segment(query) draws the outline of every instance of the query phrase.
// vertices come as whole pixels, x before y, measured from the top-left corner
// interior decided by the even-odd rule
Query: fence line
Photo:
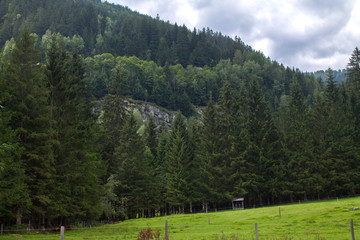
[[[162,225],[139,225],[135,226],[127,226],[109,227],[105,226],[101,227],[96,227],[72,228],[68,230],[85,230],[89,229],[98,230],[120,230],[124,228],[129,228],[142,229],[150,227],[155,228],[161,228],[164,226]],[[244,223],[224,224],[211,224],[211,227],[239,227],[237,228],[242,227],[253,225],[257,222],[254,221],[253,223],[249,223],[243,224]],[[324,224],[318,225],[314,224],[310,224],[318,227],[325,226],[334,225],[334,227],[344,228],[348,228],[348,223],[340,222],[333,222],[335,223]],[[209,223],[207,224],[192,224],[180,225],[176,225],[169,223],[168,226],[171,227],[207,227]],[[55,229],[57,228],[49,228],[45,229],[30,229],[30,231],[49,232],[58,232],[60,231]],[[3,232],[26,232],[29,230],[27,229],[16,229],[8,230],[4,229]],[[271,224],[262,224],[261,222],[261,226],[281,226],[286,225],[291,223]],[[355,223],[352,225],[357,226]],[[358,230],[353,230],[356,231],[360,231],[360,229]],[[297,224],[293,224],[291,225],[295,225]],[[66,228],[65,231],[67,231]]]
[[[343,229],[339,229],[332,231],[327,231],[316,229],[308,231],[300,230],[291,230],[288,232],[285,230],[277,236],[286,236],[292,233],[302,233],[307,236],[308,234],[313,235],[337,233],[351,233],[352,240],[355,240],[355,233],[360,231],[354,229],[354,223],[352,219],[350,221],[350,229],[348,224],[348,230]],[[255,222],[255,235],[257,240],[259,240],[259,233],[263,235],[265,234],[274,235],[274,232],[267,231],[266,226],[279,226],[286,225],[289,223],[283,224],[269,224],[259,225]],[[123,236],[130,237],[137,235],[133,233],[122,232],[123,233],[117,233],[117,236],[111,235],[98,235],[96,236],[92,235],[85,238],[91,238],[98,239],[119,237],[119,235],[126,234]],[[169,239],[168,228],[175,228],[187,226],[195,226],[193,225],[168,225],[168,219],[165,222],[165,239]],[[254,236],[253,230],[246,229],[246,231],[239,234],[244,235]],[[216,224],[211,226],[214,227],[234,226],[239,228],[241,226],[234,224],[230,225],[228,224],[224,225],[220,224]],[[64,240],[64,226],[61,226],[60,235],[60,240]],[[121,228],[106,228],[96,227],[96,229],[107,230],[115,229],[121,232],[122,230]],[[188,233],[184,232],[185,235],[189,234],[194,235],[206,234],[207,232]],[[53,237],[49,238],[49,236],[44,236],[37,239],[54,239]],[[254,224],[249,223],[247,224],[242,224],[243,227],[247,227]],[[73,236],[69,236],[65,239],[79,238],[77,236],[71,237]],[[145,226],[136,226],[135,229],[141,229]],[[198,226],[209,226],[204,224],[202,225],[195,225]],[[16,230],[4,230],[10,232]],[[77,228],[83,230],[88,228]],[[128,226],[123,226],[124,228],[128,228]],[[241,231],[241,229],[235,230],[236,231]],[[24,229],[22,232],[28,231]],[[17,232],[21,232],[22,231],[17,230]],[[318,225],[313,227],[319,227]],[[53,236],[56,237],[55,233]],[[30,231],[35,231],[34,229]],[[145,228],[150,227],[146,226]]]

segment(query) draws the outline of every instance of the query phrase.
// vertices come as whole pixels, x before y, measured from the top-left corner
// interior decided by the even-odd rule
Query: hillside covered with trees
[[[190,31],[184,26],[172,25],[159,19],[153,19],[117,5],[88,0],[4,1],[0,5],[0,42],[3,46],[0,58],[0,221],[8,225],[32,222],[33,227],[47,227],[101,219],[114,220],[174,213],[226,208],[231,204],[231,199],[245,196],[246,206],[261,205],[282,202],[354,195],[360,192],[360,53],[357,46],[349,59],[345,82],[337,83],[331,69],[326,70],[326,83],[312,75],[282,65],[245,45],[239,38],[233,39],[207,29]],[[171,128],[155,125],[152,115],[145,122],[137,121],[128,104],[129,99],[153,103],[177,113]],[[95,111],[95,104],[101,105],[101,112]]]

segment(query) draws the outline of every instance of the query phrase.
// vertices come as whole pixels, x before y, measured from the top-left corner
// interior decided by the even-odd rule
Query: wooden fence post
[[[281,219],[281,208],[279,206],[279,216]]]
[[[3,235],[3,224],[1,224],[1,235]]]
[[[29,219],[29,221],[27,231],[29,235],[31,232],[31,223]]]
[[[208,214],[208,224],[210,224],[210,216]]]
[[[353,219],[350,219],[350,223],[351,231],[352,240],[355,240],[354,230],[353,225]]]
[[[64,240],[64,226],[61,226],[60,231],[60,240]]]
[[[165,240],[168,240],[169,239],[168,232],[168,220],[166,220],[165,223]]]
[[[256,236],[256,240],[259,240],[258,228],[258,224],[256,222],[255,224],[255,228]]]

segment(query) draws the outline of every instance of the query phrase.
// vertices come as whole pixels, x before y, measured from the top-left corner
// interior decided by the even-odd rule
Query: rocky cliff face
[[[152,103],[140,102],[134,102],[126,100],[126,101],[128,105],[128,110],[132,111],[136,109],[139,111],[143,119],[144,120],[148,120],[151,115],[153,116],[156,126],[160,126],[163,122],[167,128],[171,130],[172,123],[176,115],[176,113],[167,110],[156,106],[156,105]],[[98,115],[101,115],[103,103],[103,101],[99,101],[95,103],[95,108],[94,106],[93,112]],[[201,108],[195,107],[196,114],[200,116],[201,116],[203,112]]]
[[[175,118],[176,114],[174,113],[169,112],[153,105],[149,103],[137,103],[129,102],[129,107],[132,109],[137,109],[141,114],[143,119],[146,120],[152,115],[154,118],[155,124],[158,126],[164,123],[167,128],[170,129],[174,118]]]

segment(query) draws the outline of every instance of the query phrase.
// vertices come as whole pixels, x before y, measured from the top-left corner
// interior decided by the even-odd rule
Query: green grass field
[[[99,227],[76,229],[65,232],[65,239],[136,239],[140,230],[150,227],[153,231],[160,230],[162,239],[164,238],[165,220],[168,220],[169,231],[169,238],[173,240],[198,239],[256,239],[255,230],[255,223],[258,224],[259,237],[261,240],[266,239],[339,239],[351,239],[350,224],[350,219],[354,220],[355,238],[360,239],[360,210],[350,210],[354,207],[360,207],[360,197],[346,199],[305,203],[261,208],[240,210],[235,211],[231,210],[213,213],[186,214],[174,215],[149,219],[137,219],[129,220],[116,224],[103,225]],[[51,234],[44,234],[38,233],[17,235],[13,232],[8,232],[4,235],[0,236],[0,240],[11,239],[60,239],[59,233]],[[279,206],[281,209],[281,219],[279,216]],[[208,215],[210,219],[210,224],[208,224]]]

